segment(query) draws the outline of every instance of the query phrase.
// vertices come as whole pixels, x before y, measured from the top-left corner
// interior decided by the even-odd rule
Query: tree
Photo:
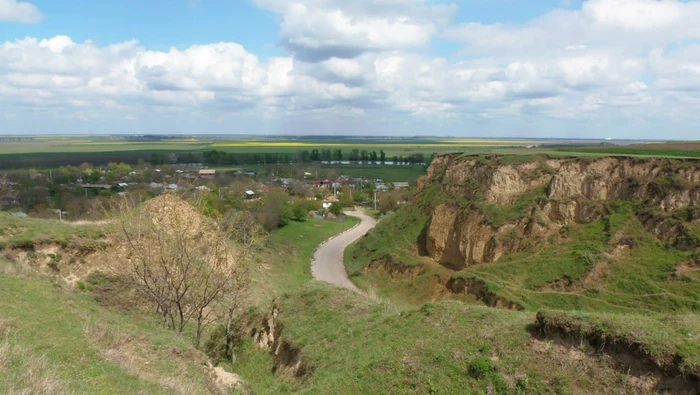
[[[357,163],[360,159],[360,153],[359,149],[353,149],[350,154],[349,159],[349,161],[353,163]]]
[[[14,187],[7,174],[3,173],[0,173],[0,207],[4,201],[15,200],[17,197],[17,192]]]
[[[164,327],[181,333],[189,322],[196,321],[196,342],[198,346],[205,327],[216,319],[215,311],[212,307],[216,302],[239,297],[248,285],[248,268],[244,261],[237,260],[229,243],[230,234],[212,220],[201,215],[190,205],[179,198],[169,194],[152,199],[134,208],[126,198],[114,203],[118,210],[113,222],[117,225],[112,235],[117,256],[113,270],[128,279],[135,289],[142,293],[162,317]]]
[[[377,152],[376,151],[372,151],[369,156],[370,156],[370,160],[372,163],[373,164],[377,162],[378,158]]]
[[[311,152],[310,156],[310,160],[313,161],[317,161],[321,160],[321,157],[318,149],[313,149]]]
[[[330,205],[329,210],[329,212],[337,216],[341,214],[343,210],[342,207],[342,205],[338,202],[334,202]]]
[[[386,158],[386,153],[382,150],[380,150],[379,159],[381,164],[385,164]]]
[[[334,157],[337,161],[341,162],[343,157],[342,153],[342,150],[340,149],[336,149],[334,153]]]
[[[367,163],[368,159],[369,159],[369,155],[367,150],[362,150],[360,154],[361,159],[362,163]]]

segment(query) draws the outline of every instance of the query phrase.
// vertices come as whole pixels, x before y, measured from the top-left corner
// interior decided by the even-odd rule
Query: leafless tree
[[[241,304],[238,298],[243,294],[248,283],[247,259],[238,259],[230,243],[230,233],[219,226],[214,221],[199,214],[193,206],[169,193],[134,207],[125,198],[115,204],[118,214],[114,220],[117,229],[113,236],[117,245],[118,265],[114,269],[127,277],[135,287],[145,295],[162,317],[164,326],[181,333],[190,321],[196,322],[196,343],[199,345],[204,328],[222,315],[214,304],[220,302]]]

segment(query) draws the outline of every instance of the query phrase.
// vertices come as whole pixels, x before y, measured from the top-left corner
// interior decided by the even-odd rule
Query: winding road
[[[360,291],[349,279],[343,263],[343,257],[345,248],[353,242],[364,235],[376,225],[376,221],[371,217],[359,211],[355,212],[347,211],[347,215],[353,216],[362,219],[359,224],[347,231],[329,239],[319,246],[312,259],[312,272],[314,279],[349,289],[355,291]]]

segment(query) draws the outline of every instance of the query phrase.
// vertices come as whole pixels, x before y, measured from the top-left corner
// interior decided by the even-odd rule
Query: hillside
[[[448,155],[438,157],[420,182],[418,191],[407,207],[381,222],[375,230],[354,246],[347,254],[348,269],[361,284],[396,287],[402,284],[407,294],[417,287],[423,300],[451,297],[478,299],[489,305],[531,310],[546,308],[623,312],[640,311],[700,311],[700,207],[700,164],[691,160],[612,158],[586,159],[556,159],[544,157],[483,157]]]

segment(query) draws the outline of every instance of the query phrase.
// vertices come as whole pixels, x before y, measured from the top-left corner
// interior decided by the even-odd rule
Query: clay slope
[[[700,203],[700,167],[697,161],[675,161],[664,159],[637,159],[621,157],[611,157],[596,159],[563,159],[541,158],[520,163],[508,157],[481,158],[449,155],[436,158],[425,176],[419,182],[418,199],[425,199],[426,195],[443,197],[428,208],[430,217],[425,240],[425,248],[431,257],[445,266],[455,270],[478,264],[497,262],[504,255],[528,249],[543,239],[555,234],[564,226],[590,223],[606,215],[606,204],[618,200],[637,202],[636,215],[646,228],[666,244],[686,251],[698,247],[698,237],[690,233],[681,220],[672,219],[674,214]]]

